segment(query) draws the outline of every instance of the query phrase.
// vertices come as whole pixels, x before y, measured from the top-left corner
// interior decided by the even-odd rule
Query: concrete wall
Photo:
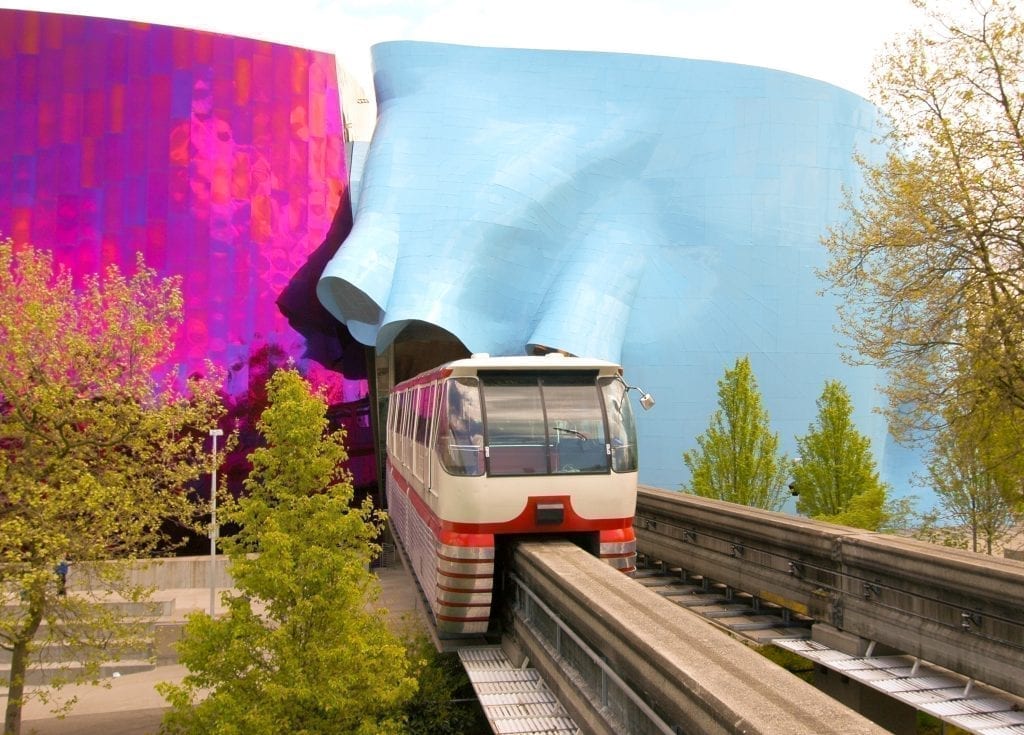
[[[148,560],[141,560],[132,564],[127,576],[128,581],[134,584],[161,589],[175,589],[208,588],[210,584],[211,561],[209,556],[191,556]],[[227,557],[217,556],[214,565],[214,580],[216,587],[233,587],[233,582],[226,569]],[[69,568],[68,577],[68,588],[72,590],[87,589],[90,585],[89,576],[83,573],[72,563]]]

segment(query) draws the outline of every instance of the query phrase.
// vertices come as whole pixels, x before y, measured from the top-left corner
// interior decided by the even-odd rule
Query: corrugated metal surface
[[[576,735],[579,729],[534,669],[515,667],[500,647],[475,647],[459,649],[459,656],[481,703],[484,713],[496,734],[540,735],[557,734]]]
[[[842,674],[962,729],[980,735],[1024,735],[1024,712],[1020,708],[1020,702],[1010,696],[907,656],[861,657],[852,656],[808,640],[779,639],[772,642],[776,645]]]

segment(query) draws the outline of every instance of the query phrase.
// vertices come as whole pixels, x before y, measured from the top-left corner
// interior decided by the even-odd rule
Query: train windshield
[[[610,452],[601,392],[597,385],[596,372],[557,372],[543,373],[523,372],[481,373],[485,425],[484,436],[487,473],[493,476],[584,473],[607,473],[610,469]]]

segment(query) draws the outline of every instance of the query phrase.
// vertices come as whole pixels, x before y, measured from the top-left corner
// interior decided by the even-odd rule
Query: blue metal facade
[[[410,320],[432,323],[456,335],[473,353],[524,354],[536,345],[623,363],[629,381],[656,395],[657,407],[640,417],[642,482],[672,489],[688,478],[680,454],[704,431],[717,404],[717,382],[738,357],[748,354],[773,424],[789,453],[816,415],[815,403],[827,379],[840,379],[852,393],[859,428],[870,437],[884,477],[903,495],[913,458],[889,443],[884,421],[871,411],[878,403],[876,370],[843,365],[837,344],[834,304],[815,273],[827,260],[820,238],[842,218],[842,189],[860,185],[853,152],[878,155],[872,141],[878,122],[876,110],[866,100],[832,85],[787,73],[733,64],[620,54],[482,48],[398,41],[373,48],[379,120],[362,172],[352,232],[326,268],[317,287],[321,301],[362,343],[384,349]]]

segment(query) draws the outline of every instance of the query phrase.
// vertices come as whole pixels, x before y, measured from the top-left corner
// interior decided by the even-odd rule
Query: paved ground
[[[22,735],[148,735],[157,733],[166,703],[154,690],[154,684],[163,681],[177,682],[188,671],[177,664],[157,666],[154,670],[117,676],[105,680],[104,686],[68,687],[61,691],[65,694],[78,696],[79,700],[69,715],[63,720],[53,717],[45,706],[34,700],[27,705],[23,717]],[[396,568],[378,569],[382,591],[379,603],[388,609],[390,618],[396,627],[422,624],[422,605],[410,577],[400,565]],[[209,589],[164,590],[155,595],[158,599],[175,599],[174,617],[183,617],[188,611],[209,609]],[[6,706],[6,691],[0,698],[0,707]]]

